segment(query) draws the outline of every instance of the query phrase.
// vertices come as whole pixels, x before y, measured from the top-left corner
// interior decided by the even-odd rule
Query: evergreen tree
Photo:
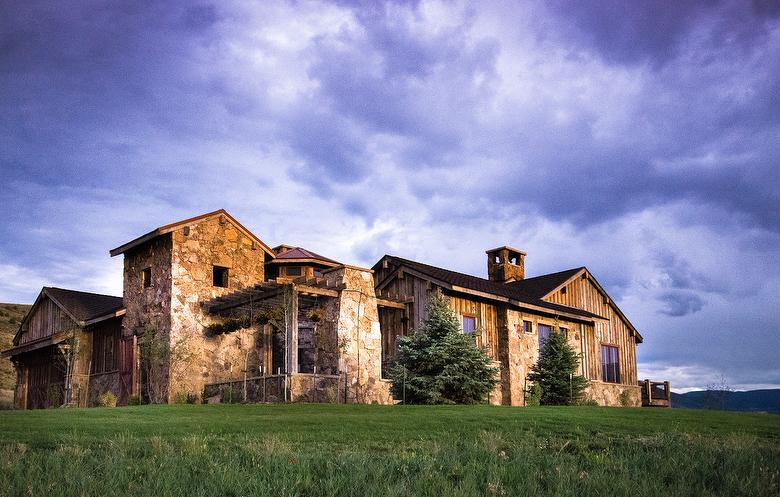
[[[540,405],[576,405],[583,399],[584,391],[588,385],[588,380],[582,376],[576,374],[579,362],[577,354],[568,343],[564,334],[556,327],[541,348],[539,360],[532,367],[527,379],[541,389]]]
[[[473,336],[462,333],[457,319],[449,306],[449,299],[437,291],[431,298],[428,307],[428,317],[414,333],[398,339],[398,362],[390,371],[393,396],[399,400],[405,397],[406,403],[421,404],[470,404],[484,402],[497,382],[497,369],[493,367],[485,349],[476,346]]]

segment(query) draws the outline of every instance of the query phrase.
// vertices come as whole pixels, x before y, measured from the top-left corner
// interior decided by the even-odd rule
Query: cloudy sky
[[[32,302],[43,284],[121,295],[121,259],[111,259],[107,251],[157,226],[224,207],[269,244],[294,243],[346,262],[370,266],[386,252],[484,277],[486,249],[506,243],[526,250],[528,276],[586,265],[646,337],[638,352],[640,376],[671,380],[677,389],[702,387],[723,377],[732,388],[780,387],[780,10],[773,0],[602,2],[598,6],[556,1],[501,2],[365,2],[221,2],[13,2],[0,7],[0,275],[0,302]]]

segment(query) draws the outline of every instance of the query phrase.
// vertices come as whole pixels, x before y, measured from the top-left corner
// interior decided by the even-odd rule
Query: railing
[[[344,377],[340,375],[329,375],[302,373],[293,373],[252,377],[244,379],[234,379],[205,385],[203,393],[204,401],[211,402],[236,403],[242,402],[259,403],[304,402],[323,403],[336,403],[344,401],[343,396],[345,388]]]
[[[642,407],[671,407],[671,395],[670,382],[656,382],[646,379],[646,380],[638,382],[642,392]]]

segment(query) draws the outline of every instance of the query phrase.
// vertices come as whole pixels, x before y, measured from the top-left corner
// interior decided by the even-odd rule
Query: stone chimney
[[[486,251],[488,260],[488,276],[489,280],[501,283],[507,283],[524,279],[524,260],[526,253],[508,246],[505,246]]]

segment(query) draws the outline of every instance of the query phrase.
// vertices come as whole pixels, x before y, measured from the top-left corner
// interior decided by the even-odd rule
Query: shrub
[[[583,406],[585,406],[598,407],[599,405],[597,401],[593,399],[584,399],[580,401],[578,405]]]
[[[539,406],[541,402],[542,394],[542,389],[541,385],[537,383],[533,383],[531,387],[527,392],[526,401],[526,406]]]
[[[631,407],[634,405],[633,404],[629,390],[626,389],[621,392],[619,396],[619,400],[622,407]]]
[[[497,372],[484,348],[477,347],[472,336],[462,333],[458,322],[449,305],[449,299],[437,291],[431,298],[428,308],[428,317],[414,334],[398,338],[398,363],[390,369],[393,396],[397,399],[416,404],[471,404],[483,402],[497,383]]]
[[[117,403],[117,396],[110,391],[106,391],[97,398],[97,407],[116,407]]]
[[[195,404],[197,400],[197,396],[194,394],[185,391],[181,391],[174,395],[173,402],[175,404]]]
[[[577,405],[584,396],[584,392],[588,385],[588,380],[576,373],[579,363],[578,355],[568,343],[564,334],[556,327],[541,348],[539,360],[532,367],[527,378],[535,384],[540,384],[542,391],[540,401],[541,405]]]
[[[133,395],[129,397],[128,404],[129,405],[133,406],[142,404],[141,399],[139,395]]]

